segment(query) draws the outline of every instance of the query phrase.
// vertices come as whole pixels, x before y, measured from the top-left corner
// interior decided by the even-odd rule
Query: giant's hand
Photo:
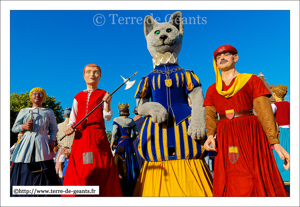
[[[152,122],[155,123],[161,123],[165,122],[168,118],[168,113],[167,111],[160,103],[156,102],[147,102],[140,105],[139,104],[138,111],[139,115],[150,115],[152,118]]]
[[[33,121],[29,121],[31,120],[28,121],[22,125],[22,129],[27,130],[32,130],[33,128]]]
[[[64,133],[68,135],[68,136],[72,134],[72,132],[73,134],[75,130],[70,126],[72,125],[70,125],[66,126],[66,128],[64,129]]]
[[[59,178],[63,178],[63,175],[61,171],[59,169]]]
[[[108,104],[110,104],[112,99],[112,97],[107,91],[104,97],[103,96],[103,101],[107,103]]]
[[[204,139],[205,137],[205,125],[202,125],[200,119],[202,118],[198,117],[192,117],[191,120],[190,124],[188,128],[188,135],[190,135],[192,139],[197,140]]]
[[[279,144],[274,144],[274,149],[279,156],[281,160],[284,160],[284,162],[283,166],[285,170],[288,170],[290,167],[290,156],[288,152]]]
[[[203,106],[204,97],[203,94],[201,87],[196,87],[189,93],[189,97],[191,101],[192,107],[191,120],[190,124],[188,128],[188,135],[190,135],[192,139],[196,140],[200,140],[200,139],[204,140],[205,136],[206,129],[205,118],[205,109]]]
[[[208,151],[215,151],[216,149],[216,143],[214,137],[211,135],[209,135],[208,138],[204,144],[204,148]]]

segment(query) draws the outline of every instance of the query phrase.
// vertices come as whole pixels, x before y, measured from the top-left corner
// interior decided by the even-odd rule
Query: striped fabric
[[[184,121],[177,125],[174,122],[173,126],[169,127],[165,124],[152,123],[152,117],[147,117],[142,128],[140,132],[140,137],[138,149],[140,154],[142,158],[148,161],[161,161],[170,160],[189,159],[198,158],[202,152],[201,145],[199,144],[189,136],[187,135],[187,131],[189,124],[188,119],[185,119]]]
[[[160,103],[169,112],[169,121],[163,124],[153,123],[151,117],[147,117],[140,132],[140,137],[138,150],[142,158],[148,161],[157,161],[174,160],[198,158],[201,153],[201,145],[197,144],[187,133],[189,123],[188,119],[191,115],[191,109],[188,104],[188,94],[196,87],[200,87],[201,85],[198,77],[192,71],[181,68],[176,65],[161,67],[157,67],[150,73],[141,79],[135,94],[135,98],[149,98],[154,102]],[[166,80],[173,82],[168,88],[166,85]]]

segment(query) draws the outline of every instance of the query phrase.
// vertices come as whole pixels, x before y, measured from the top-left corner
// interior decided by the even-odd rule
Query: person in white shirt
[[[62,182],[62,184],[65,176],[65,174],[68,164],[70,155],[70,148],[67,146],[66,145],[63,149],[63,153],[59,158],[59,176]]]

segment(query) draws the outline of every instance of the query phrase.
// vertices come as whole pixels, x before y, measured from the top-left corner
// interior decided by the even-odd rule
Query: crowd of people
[[[32,102],[32,107],[21,109],[12,128],[13,133],[19,133],[18,140],[11,148],[11,172],[10,176],[11,196],[17,196],[12,193],[12,186],[28,185],[35,186],[61,185],[66,186],[99,186],[99,196],[140,196],[145,195],[145,182],[151,182],[163,188],[167,184],[166,190],[170,188],[173,177],[168,181],[157,182],[144,173],[156,167],[164,167],[164,174],[176,172],[176,176],[180,177],[181,167],[195,168],[195,173],[201,167],[201,173],[207,174],[198,178],[208,183],[204,190],[203,196],[229,196],[233,197],[244,196],[289,196],[283,181],[290,182],[289,160],[290,144],[290,104],[284,98],[287,92],[287,86],[279,85],[272,88],[272,94],[256,75],[238,73],[235,67],[239,57],[235,47],[228,45],[223,45],[215,50],[213,60],[216,76],[216,82],[209,87],[206,93],[204,102],[207,137],[206,141],[202,144],[205,150],[196,151],[196,146],[191,158],[187,156],[179,159],[178,164],[160,165],[145,160],[142,152],[140,135],[147,132],[160,133],[155,127],[151,127],[151,118],[140,115],[137,106],[133,112],[135,116],[132,120],[129,116],[129,104],[119,104],[119,117],[114,118],[111,144],[108,140],[105,129],[105,120],[109,121],[112,117],[111,101],[113,96],[103,90],[97,89],[101,76],[101,70],[98,65],[90,64],[85,66],[83,73],[87,88],[77,94],[74,98],[72,108],[67,107],[64,112],[65,122],[57,124],[53,110],[41,107],[46,95],[45,90],[38,87],[31,90],[29,95]],[[104,104],[92,113],[74,129],[74,126],[99,104],[103,100]],[[192,158],[201,160],[200,164],[190,162],[182,165],[181,160],[187,160]],[[188,191],[193,191],[191,184],[174,188],[180,188]],[[201,144],[193,142],[189,135],[184,135],[191,140],[187,142],[193,147]],[[174,130],[181,130],[185,125],[185,120],[180,128],[174,124]],[[272,95],[277,101],[271,105],[269,99]],[[61,140],[56,140],[65,134],[69,136]],[[169,156],[174,156],[177,149],[173,150]],[[138,89],[139,96],[145,88]],[[202,154],[206,155],[207,166],[204,160]],[[196,102],[189,105],[197,106]],[[158,150],[156,145],[151,148]],[[147,191],[156,189],[148,188]],[[211,172],[214,172],[212,180]],[[209,186],[210,181],[213,185]]]

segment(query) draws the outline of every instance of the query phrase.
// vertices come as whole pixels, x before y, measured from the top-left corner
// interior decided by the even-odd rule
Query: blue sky
[[[160,22],[164,22],[167,15],[167,22],[174,11],[155,10],[132,11],[128,10],[124,11],[104,10],[69,11],[59,10],[55,11],[11,10],[10,28],[11,47],[10,56],[11,76],[10,93],[24,93],[35,87],[41,87],[45,89],[48,95],[54,96],[60,101],[63,108],[72,106],[73,98],[77,93],[86,88],[82,72],[85,65],[92,63],[100,65],[102,72],[102,76],[98,87],[111,92],[123,82],[120,76],[128,77],[138,70],[138,74],[134,78],[137,82],[131,89],[124,91],[125,86],[113,95],[112,106],[114,117],[118,116],[118,103],[129,103],[131,113],[135,105],[135,100],[134,96],[139,80],[153,69],[151,56],[147,49],[143,28],[143,20],[146,15],[151,15],[155,18],[160,18]],[[239,61],[236,66],[237,70],[241,73],[250,73],[258,75],[262,71],[268,83],[273,85],[282,84],[287,85],[289,89],[286,100],[290,101],[290,14],[289,10],[273,11],[257,10],[253,11],[245,10],[238,11],[190,10],[183,10],[183,17],[187,19],[184,28],[183,44],[179,57],[179,63],[182,68],[193,70],[201,80],[204,95],[208,87],[216,81],[212,63],[213,52],[219,45],[230,44],[237,48],[239,55]],[[106,22],[101,26],[96,26],[102,19],[92,19],[98,14],[102,14]],[[112,130],[112,120],[105,123],[108,130]],[[142,20],[138,21],[139,16]]]

